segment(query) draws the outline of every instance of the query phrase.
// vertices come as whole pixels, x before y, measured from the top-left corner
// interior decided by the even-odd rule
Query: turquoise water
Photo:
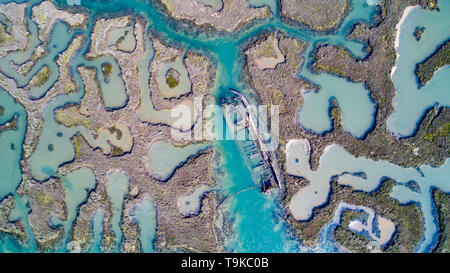
[[[94,67],[97,71],[97,80],[100,86],[99,87],[101,94],[103,103],[106,109],[111,110],[119,109],[123,107],[127,104],[128,100],[128,96],[125,89],[125,84],[122,78],[120,68],[116,60],[111,56],[103,56],[90,61],[86,66]],[[107,80],[102,70],[102,64],[109,64],[112,68]]]
[[[180,56],[174,60],[165,62],[159,65],[157,70],[156,81],[160,90],[161,94],[164,98],[178,98],[183,95],[187,94],[191,92],[191,82],[189,78],[187,70],[183,63],[184,56]],[[166,79],[167,72],[171,69],[175,70],[178,73],[179,77],[177,86],[171,87],[167,84]]]
[[[321,134],[333,130],[333,125],[330,115],[330,111],[332,100],[336,101],[341,111],[341,122],[344,129],[346,131],[356,138],[364,138],[368,132],[372,129],[375,119],[376,107],[370,95],[370,92],[363,83],[356,83],[344,78],[339,77],[328,73],[315,73],[310,70],[309,66],[314,48],[318,44],[327,43],[319,39],[312,43],[307,50],[305,62],[297,75],[319,86],[318,90],[313,89],[303,91],[303,95],[304,102],[297,114],[297,120],[302,127],[317,134]],[[365,5],[365,1],[353,1],[353,9],[343,23],[343,27],[338,32],[340,38],[344,37],[348,31],[348,27],[359,21],[370,22],[372,16],[374,12],[374,6]],[[362,43],[352,44],[343,43],[338,39],[336,44],[345,46],[356,58],[364,58],[366,55]]]
[[[150,31],[158,33],[163,40],[209,55],[217,66],[218,74],[213,93],[219,97],[228,96],[230,87],[252,97],[252,93],[241,80],[243,65],[241,49],[245,47],[251,38],[267,30],[277,30],[309,43],[305,56],[305,62],[298,74],[320,87],[319,92],[311,92],[303,94],[305,105],[313,105],[318,108],[306,107],[299,109],[298,120],[300,125],[318,134],[332,129],[329,113],[330,100],[336,100],[341,109],[343,128],[356,138],[363,138],[373,127],[375,106],[366,87],[327,73],[314,74],[309,69],[311,52],[317,44],[343,45],[357,58],[366,58],[365,43],[347,39],[346,35],[355,22],[362,21],[370,23],[377,8],[364,0],[353,0],[352,9],[338,30],[327,33],[316,33],[300,27],[287,26],[279,19],[276,1],[252,0],[251,4],[257,6],[267,2],[275,14],[274,18],[259,21],[233,34],[209,34],[191,29],[182,28],[175,22],[167,18],[147,1],[106,1],[82,1],[81,5],[90,13],[91,18],[112,14],[124,14],[131,13],[143,16],[149,21]],[[218,141],[214,144],[223,157],[222,169],[226,175],[219,184],[226,195],[233,195],[224,206],[231,217],[233,233],[232,238],[227,238],[225,248],[233,252],[281,252],[314,251],[306,248],[293,236],[285,222],[283,210],[279,207],[278,195],[264,195],[257,189],[248,189],[256,186],[249,164],[243,159],[244,153],[237,141]],[[101,60],[87,61],[82,55],[88,51],[94,20],[91,20],[84,30],[67,31],[64,24],[56,24],[49,44],[59,44],[53,53],[65,48],[76,33],[84,34],[87,41],[70,63],[71,75],[79,88],[77,93],[57,95],[42,111],[43,126],[38,144],[30,160],[31,175],[39,181],[44,181],[53,176],[57,176],[60,165],[73,161],[75,155],[71,138],[84,128],[67,128],[57,123],[54,118],[54,110],[69,104],[79,104],[84,94],[84,85],[77,70],[80,65],[96,67],[98,80],[102,83]],[[425,237],[416,251],[428,251],[435,240],[436,228],[433,205],[427,194],[412,195],[399,186],[391,193],[404,202],[418,202],[424,215]],[[66,189],[66,198],[70,205],[71,215],[64,225],[66,234],[79,205],[87,196],[87,192],[95,187],[95,178],[86,170],[82,176],[88,177],[87,184],[66,182],[66,187],[70,186],[75,188]],[[144,204],[142,209],[136,207],[136,218],[141,230],[141,244],[144,251],[153,251],[155,221],[139,220],[141,213],[150,215],[157,214],[153,206]],[[10,68],[0,66],[0,70],[23,85],[44,65],[51,67],[54,60],[48,55],[40,60],[26,76],[16,75]],[[107,101],[107,107],[114,109],[127,105],[126,91],[118,81],[119,88],[114,88],[113,93],[102,93],[103,99]],[[157,178],[168,179],[175,168],[186,159],[184,155],[180,161],[178,157],[166,166],[155,167]],[[99,251],[101,233],[100,228],[101,216],[95,215],[94,226],[93,252]],[[9,239],[1,241],[0,246],[8,251],[17,251],[17,246]],[[144,69],[153,56],[150,42],[146,39],[147,55],[141,64]],[[32,55],[28,51],[14,55],[18,64],[26,61]],[[112,80],[120,80],[118,67],[115,61],[105,60],[113,66]],[[29,212],[24,204],[17,212],[23,220]],[[37,33],[36,25],[28,19],[29,29],[33,35]],[[425,193],[434,185],[428,179],[423,181]],[[56,0],[58,6],[70,8],[65,0]],[[17,184],[10,192],[20,183],[20,167],[17,163]],[[35,98],[45,95],[46,90],[36,90]],[[430,171],[430,177],[440,176],[441,172],[435,173],[425,167],[425,171]],[[78,172],[63,181],[69,181],[82,174]],[[120,196],[122,191],[111,191],[110,196]],[[37,251],[34,245],[30,244],[26,251]],[[148,72],[139,70],[140,76],[148,76]],[[325,237],[326,241],[333,242],[333,237]],[[338,92],[345,87],[349,92]],[[32,40],[32,46],[39,43]],[[159,158],[151,156],[150,161]],[[41,1],[32,1],[33,5]],[[355,167],[361,166],[357,161]],[[402,71],[399,64],[397,70]],[[156,162],[148,164],[155,166]]]
[[[22,147],[25,136],[27,115],[23,106],[15,102],[12,96],[0,87],[0,106],[4,113],[0,117],[0,126],[10,122],[16,122],[16,127],[15,129],[0,131],[0,149],[1,153],[0,160],[0,166],[2,166],[2,174],[0,177],[0,199],[2,199],[11,193],[14,193],[16,189],[20,184],[21,180],[21,170],[20,161],[23,150]]]
[[[303,141],[288,144],[288,153],[286,160],[288,174],[306,178],[310,183],[293,196],[289,206],[295,218],[301,220],[308,220],[311,216],[314,209],[328,203],[332,179],[337,177],[340,184],[350,186],[357,191],[374,192],[387,177],[396,182],[390,193],[390,197],[404,204],[416,203],[421,210],[424,233],[421,241],[416,247],[417,252],[430,252],[436,244],[439,234],[439,226],[436,220],[436,211],[432,196],[432,190],[436,188],[446,193],[450,193],[450,184],[448,180],[450,173],[450,159],[446,160],[444,164],[435,168],[425,165],[415,168],[406,168],[396,165],[384,160],[378,161],[363,157],[355,157],[340,146],[336,145],[328,146],[320,158],[318,170],[313,171],[310,166],[310,152],[309,145]],[[419,190],[414,190],[408,185],[412,181],[416,182]]]
[[[115,236],[115,239],[113,247],[113,251],[118,252],[120,251],[120,245],[122,241],[122,231],[120,227],[120,223],[122,218],[122,215],[124,199],[128,193],[129,189],[129,178],[128,174],[122,171],[116,170],[112,170],[107,173],[106,191],[109,197],[111,203],[112,217],[111,222],[112,230]]]
[[[190,144],[186,146],[182,147],[178,147],[168,142],[160,140],[161,141],[155,141],[150,147],[147,159],[148,161],[147,165],[146,165],[149,172],[152,176],[161,181],[166,181],[171,178],[174,173],[176,169],[184,165],[190,158],[194,158],[200,153],[205,151],[211,147],[211,145],[205,143],[195,144]]]
[[[233,229],[235,232],[234,238],[228,238],[225,247],[232,252],[283,252],[288,251],[293,252],[297,251],[297,243],[292,237],[292,244],[285,244],[289,240],[289,236],[281,218],[278,214],[282,212],[277,207],[276,196],[261,194],[255,183],[252,179],[248,164],[242,159],[242,152],[237,143],[233,141],[225,141],[220,144],[223,157],[223,163],[221,168],[226,174],[221,183],[223,190],[229,195],[236,193],[224,206],[227,206],[226,210],[233,215],[234,220]]]
[[[89,250],[89,253],[101,253],[102,237],[103,237],[104,213],[100,208],[99,210],[95,211],[93,215],[91,217],[91,226],[92,234],[93,234]]]
[[[204,185],[202,185],[191,192],[186,194],[178,199],[177,201],[178,211],[184,216],[198,215],[200,212],[202,199],[205,195],[207,193],[211,190],[210,186]]]
[[[405,20],[400,29],[399,44],[397,51],[398,57],[396,63],[396,68],[392,75],[392,79],[396,90],[396,94],[393,104],[395,109],[394,113],[390,116],[387,122],[387,127],[395,136],[402,137],[407,137],[414,134],[418,124],[423,117],[426,111],[436,105],[440,107],[450,107],[450,101],[449,89],[450,83],[450,66],[447,65],[436,71],[432,79],[420,88],[417,78],[415,74],[416,64],[422,62],[435,51],[437,47],[450,38],[450,29],[446,23],[450,15],[450,1],[439,1],[439,12],[421,9],[417,7],[413,9]],[[425,31],[418,42],[412,34],[417,26],[425,27]]]
[[[5,125],[9,122],[16,121],[15,129],[0,131],[0,164],[1,168],[0,185],[0,200],[12,194],[14,198],[14,206],[10,214],[10,221],[22,221],[25,227],[25,231],[28,237],[26,241],[27,247],[22,246],[14,239],[3,236],[0,237],[0,246],[1,252],[26,252],[28,247],[34,249],[36,246],[31,228],[28,222],[28,215],[30,211],[27,197],[18,195],[16,191],[22,180],[20,160],[23,152],[22,146],[25,138],[27,115],[23,106],[18,103],[4,90],[0,87],[0,107],[2,110],[0,117],[0,126]]]
[[[31,70],[25,75],[18,73],[10,64],[11,61],[19,65],[23,59],[15,57],[19,55],[12,54],[0,59],[0,70],[7,76],[16,80],[18,87],[22,87],[26,86],[33,76],[40,71],[43,66],[46,65],[50,68],[51,72],[48,80],[43,85],[30,88],[29,93],[29,97],[32,99],[38,99],[42,98],[58,79],[59,75],[58,65],[56,63],[56,56],[66,50],[73,37],[73,33],[66,24],[58,20],[53,27],[51,36],[47,45],[46,49],[48,53],[32,66]],[[32,21],[28,20],[28,24],[36,24]],[[33,36],[34,32],[30,32]],[[27,52],[23,54],[27,56]]]
[[[66,244],[68,242],[71,230],[77,215],[79,206],[86,201],[88,196],[91,191],[95,189],[96,185],[96,181],[95,176],[92,170],[88,168],[83,167],[68,174],[61,178],[65,186],[65,202],[68,215],[66,220],[64,222],[64,228],[65,234],[64,236]]]
[[[297,119],[302,127],[315,133],[320,134],[333,130],[333,125],[330,116],[331,101],[335,100],[341,110],[341,123],[344,129],[356,138],[364,138],[373,125],[376,111],[376,107],[370,96],[369,90],[365,87],[363,83],[355,83],[332,75],[327,73],[316,74],[310,73],[308,69],[304,69],[301,74],[313,82],[322,83],[319,91],[313,90],[308,90],[303,93],[304,104],[297,113]]]
[[[63,227],[63,238],[56,247],[54,247],[53,251],[58,252],[65,252],[70,250],[70,239],[72,232],[73,225],[78,214],[79,207],[86,202],[90,192],[95,189],[97,184],[95,176],[92,170],[86,167],[81,167],[70,172],[66,175],[59,177],[63,183],[65,196],[64,200],[67,213],[67,219],[60,219],[52,215],[49,220],[49,225],[53,228]]]
[[[154,251],[153,243],[156,237],[157,217],[157,211],[156,207],[150,197],[145,197],[143,200],[129,209],[129,213],[131,221],[137,224],[139,228],[140,236],[139,238],[142,252],[149,253],[155,252]]]
[[[29,3],[25,10],[26,16],[26,22],[28,30],[30,34],[27,48],[23,51],[13,52],[4,57],[0,58],[0,65],[2,73],[8,74],[9,73],[15,75],[19,77],[18,73],[13,71],[10,66],[10,62],[20,65],[24,63],[30,59],[32,55],[34,50],[40,43],[38,36],[38,27],[31,18],[31,8],[42,0],[34,0],[28,1],[24,0],[22,1],[15,1],[18,3],[22,3],[27,2]],[[2,1],[3,4],[5,2],[8,3],[12,1]]]

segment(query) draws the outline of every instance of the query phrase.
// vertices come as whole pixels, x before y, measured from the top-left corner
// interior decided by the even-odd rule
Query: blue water
[[[149,253],[154,252],[154,248],[153,244],[156,237],[157,217],[157,211],[156,207],[150,197],[146,196],[143,200],[129,209],[130,218],[132,222],[138,225],[140,233],[140,237],[139,238],[142,252]]]
[[[21,167],[20,162],[23,151],[22,146],[25,138],[27,115],[25,110],[22,105],[14,101],[13,97],[9,95],[6,91],[0,88],[0,106],[3,113],[0,117],[0,125],[5,125],[6,123],[16,121],[16,128],[11,130],[5,130],[0,133],[0,174],[0,200],[11,194],[15,200],[13,209],[10,214],[10,221],[22,221],[26,228],[26,233],[28,238],[26,242],[27,246],[33,249],[36,247],[31,228],[28,222],[28,215],[30,211],[27,197],[18,195],[16,191],[22,180]],[[0,239],[0,246],[1,252],[17,252],[26,251],[26,248],[23,248],[13,239],[2,236]]]
[[[101,90],[102,101],[106,109],[111,110],[119,109],[123,107],[127,104],[128,100],[128,96],[125,89],[125,84],[121,76],[121,72],[119,66],[114,58],[110,56],[102,56],[91,61],[87,66],[94,67],[97,71],[97,80],[100,86],[99,85],[100,92]],[[112,66],[112,68],[107,81],[102,71],[102,64],[108,64]]]
[[[23,150],[22,147],[25,136],[27,115],[25,110],[22,105],[14,101],[13,97],[9,95],[6,91],[0,88],[0,106],[3,110],[3,114],[0,117],[0,125],[4,125],[7,123],[16,121],[16,130],[6,130],[0,133],[0,149],[1,153],[0,160],[0,165],[2,170],[0,178],[0,199],[2,199],[9,194],[15,192],[21,181],[21,170],[20,161]]]
[[[387,124],[388,129],[397,137],[407,137],[414,134],[418,125],[427,110],[435,106],[444,107],[450,107],[450,101],[449,89],[450,83],[450,66],[447,65],[436,71],[432,79],[421,87],[418,82],[415,72],[416,64],[422,62],[429,56],[443,43],[450,38],[450,28],[447,22],[450,15],[450,1],[439,1],[439,12],[435,11],[421,9],[417,7],[413,9],[405,20],[400,29],[399,46],[397,50],[398,57],[396,63],[397,67],[392,76],[393,81],[396,93],[393,103],[395,110],[388,119]],[[418,42],[412,34],[417,26],[425,27],[426,30]]]
[[[182,147],[177,147],[170,143],[165,141],[155,141],[151,146],[148,155],[148,159],[147,168],[150,174],[157,179],[161,181],[166,181],[171,178],[174,173],[176,169],[184,165],[189,159],[197,156],[201,153],[211,148],[211,145],[204,143],[194,144],[190,144],[186,146]]]
[[[371,228],[371,233],[377,229],[378,225],[375,218],[376,214],[373,209],[368,208],[363,206],[358,206],[346,203],[340,203],[337,207],[334,214],[332,220],[323,227],[320,232],[317,245],[314,250],[318,252],[345,252],[345,250],[334,241],[328,238],[333,237],[333,234],[337,226],[341,225],[341,217],[343,212],[347,210],[357,211],[361,212],[365,212],[366,215],[364,219],[357,219]],[[363,232],[362,236],[368,236],[369,241],[371,239],[369,235],[364,233],[368,232]],[[369,225],[372,223],[372,226]]]
[[[17,55],[12,54],[0,59],[0,70],[7,76],[16,80],[18,87],[22,87],[26,86],[33,76],[41,70],[44,65],[47,65],[51,71],[50,77],[43,85],[31,88],[29,92],[29,97],[32,99],[38,99],[42,98],[58,79],[59,75],[58,65],[56,63],[56,56],[66,50],[73,37],[73,33],[66,24],[58,20],[53,27],[51,36],[46,48],[48,53],[32,66],[31,70],[24,76],[11,67],[10,61],[20,65],[20,58],[15,58]],[[34,24],[32,21],[28,20],[28,24]],[[35,34],[31,32],[33,36]],[[25,52],[24,55],[28,55]]]
[[[120,245],[122,241],[122,231],[120,227],[120,223],[122,218],[123,205],[125,196],[128,194],[129,188],[129,178],[128,174],[122,171],[116,170],[112,170],[108,172],[107,176],[106,191],[110,200],[111,204],[112,216],[111,222],[112,230],[115,236],[115,239],[113,247],[113,251],[117,252],[120,251]]]
[[[96,211],[95,211],[91,217],[91,228],[93,236],[90,244],[89,253],[101,253],[102,238],[103,236],[104,212],[100,209]]]
[[[63,223],[65,234],[64,236],[66,244],[68,242],[71,230],[77,215],[78,215],[78,209],[81,204],[85,202],[91,191],[95,189],[96,185],[96,181],[95,176],[92,170],[85,167],[83,167],[73,171],[65,176],[61,178],[64,183],[65,189],[65,202],[68,215],[66,220]],[[62,250],[65,251],[63,244]]]
[[[259,190],[259,186],[252,179],[252,175],[248,164],[242,157],[243,152],[236,141],[223,141],[220,145],[219,150],[223,156],[223,164],[221,168],[226,174],[221,183],[221,188],[229,195],[234,194],[224,206],[227,206],[227,211],[233,215],[233,227],[235,234],[233,238],[228,238],[225,245],[226,249],[232,252],[294,252],[298,251],[299,244],[289,232],[281,216],[281,211],[277,204],[277,195],[268,195],[262,194]]]
[[[305,53],[305,62],[298,74],[317,85],[321,89],[303,95],[306,102],[319,108],[299,108],[298,119],[300,125],[313,132],[320,134],[331,129],[331,120],[328,112],[331,99],[335,100],[341,108],[343,128],[350,134],[358,138],[363,138],[371,129],[373,125],[375,106],[366,87],[327,73],[314,74],[309,69],[311,51],[319,44],[325,43],[344,46],[357,58],[366,58],[365,43],[347,39],[346,35],[356,22],[363,21],[370,24],[377,6],[368,5],[366,0],[352,0],[352,9],[341,25],[338,30],[327,33],[316,33],[300,27],[287,26],[279,19],[276,1],[252,0],[251,5],[259,6],[263,3],[268,3],[275,16],[270,19],[259,21],[235,33],[205,33],[196,29],[181,28],[179,24],[167,18],[150,3],[142,0],[126,1],[115,0],[105,1],[94,0],[86,1],[81,0],[81,4],[90,14],[91,18],[112,14],[116,15],[132,13],[145,17],[150,23],[150,31],[158,33],[163,40],[210,56],[217,66],[218,75],[213,92],[219,98],[227,95],[230,88],[241,91],[250,97],[254,95],[241,80],[244,62],[241,51],[248,43],[249,39],[267,30],[278,30],[309,43],[308,49]],[[271,196],[263,194],[256,189],[248,189],[255,186],[250,168],[243,158],[243,152],[236,141],[218,141],[214,144],[223,156],[222,168],[226,174],[220,184],[225,194],[231,195],[243,190],[247,190],[233,196],[226,205],[233,224],[233,238],[227,238],[225,248],[233,252],[292,252],[304,250],[303,246],[291,233],[285,222],[284,213],[279,205],[277,193]],[[83,131],[83,128],[67,128],[55,122],[54,111],[68,104],[79,104],[84,94],[84,84],[76,68],[81,65],[95,67],[100,75],[99,61],[86,60],[83,56],[89,49],[94,20],[91,20],[85,29],[67,31],[67,26],[58,22],[53,29],[50,44],[59,44],[56,48],[38,62],[26,76],[18,75],[8,68],[0,66],[0,70],[23,86],[44,65],[52,66],[54,62],[54,54],[66,48],[76,33],[85,35],[86,42],[71,62],[70,67],[71,74],[78,87],[78,92],[58,95],[42,110],[43,124],[39,141],[29,162],[32,176],[39,181],[44,181],[53,176],[58,176],[58,170],[61,165],[72,161],[75,155],[71,138],[76,134]],[[87,184],[80,184],[74,192],[72,183],[66,183],[66,193],[72,193],[68,200],[72,213],[76,213],[78,205],[86,199],[87,191],[92,190],[95,184],[95,177],[90,177]],[[141,234],[141,242],[143,250],[151,252],[154,248],[148,242],[153,240],[153,222],[145,224],[138,220],[139,225],[146,225]],[[118,88],[119,99],[113,98],[109,107],[113,109],[125,106],[127,102],[125,90]],[[12,163],[16,164],[15,181],[11,188],[5,189],[5,194],[14,193],[21,180],[18,154]],[[18,249],[9,238],[0,242],[0,246],[7,251],[14,251]],[[19,64],[27,60],[31,53],[27,51],[17,55],[15,62]],[[94,228],[94,242],[99,242],[99,215],[94,222],[98,228]],[[26,207],[26,202],[22,201],[23,206],[18,211],[23,220],[29,212]],[[44,89],[35,91],[30,97],[38,98],[45,95],[48,85]],[[32,20],[27,21],[31,34],[36,34],[36,26]],[[58,6],[66,8],[72,7],[64,0],[55,0]],[[74,214],[64,224],[67,233]],[[27,251],[37,251],[31,242]],[[56,70],[52,69],[52,75],[49,84],[53,81]],[[119,71],[113,70],[112,77],[119,76]],[[341,88],[349,89],[348,93],[339,92]],[[37,0],[31,2],[30,6],[41,2]],[[99,251],[99,247],[92,247],[93,251]],[[40,43],[32,40],[31,46]],[[108,96],[102,93],[104,100]],[[32,236],[28,228],[28,234]]]
[[[289,144],[289,152],[286,158],[287,173],[307,179],[310,183],[292,196],[289,206],[295,218],[299,220],[308,220],[312,215],[314,209],[327,203],[331,187],[330,183],[334,178],[338,178],[338,183],[351,187],[355,190],[367,192],[372,192],[378,189],[381,183],[387,178],[391,178],[395,183],[390,193],[390,197],[404,204],[416,203],[421,210],[423,227],[423,238],[416,247],[417,252],[427,252],[433,249],[437,242],[439,228],[436,218],[436,211],[432,197],[432,190],[436,188],[446,193],[450,193],[450,184],[448,180],[450,173],[450,159],[447,159],[443,165],[435,168],[425,165],[415,168],[405,168],[386,161],[377,161],[363,157],[356,157],[350,154],[340,146],[336,145],[328,146],[319,161],[319,166],[317,170],[312,170],[310,166],[310,150],[301,143]],[[419,191],[414,191],[408,185],[412,181],[416,182]],[[362,172],[365,176],[361,177]]]

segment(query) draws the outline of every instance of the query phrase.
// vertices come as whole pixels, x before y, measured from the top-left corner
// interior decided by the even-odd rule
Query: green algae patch
[[[340,108],[336,107],[333,107],[331,111],[331,116],[335,123],[335,125],[338,125],[340,122],[341,112]]]
[[[272,101],[274,105],[280,105],[280,104],[282,101],[284,97],[284,95],[282,91],[283,90],[277,89],[273,89],[272,92]]]
[[[76,135],[73,139],[73,140],[75,155],[76,158],[80,158],[81,156],[81,149],[82,137],[80,135]]]
[[[158,65],[156,75],[156,82],[160,91],[162,96],[167,99],[178,98],[183,95],[188,94],[192,89],[192,83],[189,77],[188,72],[185,65],[183,61],[185,57],[179,56],[174,59],[160,63]]]
[[[107,63],[101,65],[103,74],[105,78],[106,81],[108,81],[110,77],[110,75],[112,71],[112,65]]]
[[[46,66],[43,66],[41,70],[34,76],[30,82],[30,86],[35,87],[41,86],[45,83],[46,83],[49,78],[51,74],[51,71],[49,67],[45,65]]]
[[[55,112],[55,118],[58,123],[63,124],[67,127],[79,126],[83,126],[87,128],[92,129],[92,120],[82,115],[77,107],[72,106],[67,108],[57,109]]]
[[[11,44],[11,43],[16,41],[15,37],[9,33],[7,31],[7,26],[1,22],[0,23],[0,45],[4,45]]]
[[[436,131],[430,133],[430,132],[425,134],[423,138],[428,141],[433,142],[434,142],[437,137],[446,137],[449,135],[450,131],[450,123],[447,123],[437,129]]]
[[[120,148],[116,146],[112,146],[112,149],[111,156],[114,157],[120,156],[124,154],[125,152]]]
[[[264,44],[258,52],[258,57],[268,57],[266,58],[272,57],[276,57],[276,53],[272,43],[267,43],[265,44]]]
[[[0,23],[0,45],[4,44],[8,39],[8,34],[7,34],[5,25],[4,25]]]
[[[257,66],[260,70],[269,69],[274,69],[279,64],[285,61],[285,57],[281,51],[279,47],[279,40],[275,36],[271,35],[260,45],[260,48],[258,48],[257,55],[258,56],[255,61]]]
[[[437,3],[438,5],[438,0],[426,0],[425,3],[425,7],[431,10],[439,9],[438,8]]]
[[[37,199],[39,206],[43,208],[52,203],[53,203],[53,198],[48,194],[44,192],[40,192],[37,197]]]
[[[178,72],[177,71],[173,69],[169,69],[166,76],[166,82],[170,88],[174,88],[178,86],[179,84],[179,76],[180,76]]]

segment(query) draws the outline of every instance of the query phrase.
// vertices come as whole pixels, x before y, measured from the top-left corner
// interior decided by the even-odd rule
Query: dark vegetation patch
[[[281,13],[287,20],[302,24],[312,29],[320,31],[324,31],[336,28],[345,16],[349,8],[349,4],[348,0],[337,0],[333,1],[325,0],[281,0]]]
[[[436,70],[446,65],[450,65],[450,40],[447,40],[444,44],[437,49],[431,56],[427,58],[424,62],[417,64],[416,69],[416,74],[418,78],[421,85],[425,85],[433,76]]]
[[[175,88],[177,85],[178,87],[180,75],[179,74],[176,70],[172,69],[169,69],[166,76],[166,82],[170,88]]]
[[[439,190],[434,190],[433,195],[437,211],[440,231],[439,236],[439,241],[436,247],[432,252],[448,253],[450,248],[450,196],[447,194]]]
[[[103,65],[102,63],[102,71],[104,75],[106,81],[109,81],[109,79],[112,69],[112,65],[108,63],[104,63]]]
[[[344,210],[341,215],[341,224],[336,228],[334,232],[334,236],[337,241],[340,245],[346,249],[350,249],[355,252],[362,253],[368,252],[367,246],[370,242],[370,240],[350,230],[348,226],[352,220],[360,218],[361,219],[365,219],[367,216],[367,214],[363,212],[350,210]]]
[[[389,194],[394,183],[392,180],[385,180],[377,191],[369,194],[360,191],[356,191],[349,187],[340,186],[336,181],[332,181],[332,186],[329,203],[325,206],[316,209],[311,220],[306,222],[301,222],[295,221],[290,215],[289,217],[295,231],[305,243],[312,245],[316,243],[321,228],[326,224],[330,222],[339,203],[344,202],[351,204],[366,206],[375,210],[378,215],[389,219],[395,223],[396,227],[396,232],[392,240],[385,249],[386,252],[413,252],[415,247],[422,238],[422,224],[420,211],[415,204],[401,205],[397,201],[390,198]],[[350,214],[343,219],[343,226],[335,231],[335,237],[338,243],[343,246],[352,251],[361,252],[367,251],[366,247],[368,240],[352,232],[346,228],[346,221],[350,219],[352,215]]]

